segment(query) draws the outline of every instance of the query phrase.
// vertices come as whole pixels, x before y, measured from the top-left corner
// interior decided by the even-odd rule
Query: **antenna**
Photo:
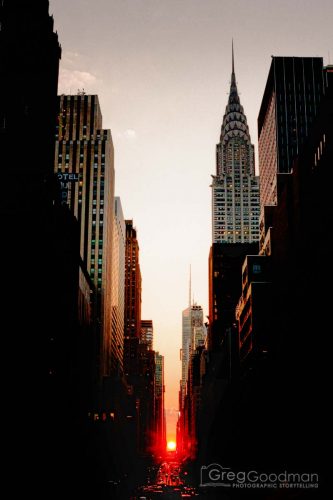
[[[232,87],[236,87],[235,67],[234,60],[234,46],[233,37],[232,39],[232,66],[231,81],[231,85]]]

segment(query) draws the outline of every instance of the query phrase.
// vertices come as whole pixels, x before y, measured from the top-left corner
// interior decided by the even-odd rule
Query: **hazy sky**
[[[104,120],[103,127],[111,129],[115,148],[116,193],[121,197],[125,218],[133,218],[138,231],[143,282],[143,319],[153,319],[155,333],[154,348],[165,356],[166,370],[166,406],[168,410],[169,436],[173,434],[178,402],[180,371],[179,350],[181,346],[181,313],[188,303],[188,265],[192,264],[192,281],[195,301],[202,305],[206,315],[208,300],[208,255],[211,242],[211,209],[210,176],[215,171],[215,146],[218,140],[229,87],[231,68],[231,39],[234,38],[236,75],[241,101],[248,119],[252,141],[257,144],[256,121],[272,55],[297,56],[323,56],[325,63],[333,62],[333,0],[50,0],[50,7],[63,49],[59,93],[76,93],[82,86],[87,93],[99,95]]]

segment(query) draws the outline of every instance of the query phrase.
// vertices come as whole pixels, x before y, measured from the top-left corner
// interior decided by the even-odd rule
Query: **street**
[[[187,498],[198,497],[199,494],[196,488],[190,484],[187,471],[183,467],[180,461],[171,455],[164,461],[147,469],[147,479],[146,483],[138,488],[133,500],[149,500],[157,498],[173,499],[178,498]]]

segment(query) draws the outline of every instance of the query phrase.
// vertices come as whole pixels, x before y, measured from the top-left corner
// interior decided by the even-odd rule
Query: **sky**
[[[72,94],[83,88],[87,94],[98,94],[103,116],[103,127],[111,129],[115,149],[116,195],[121,197],[125,218],[133,220],[138,232],[143,290],[142,318],[154,321],[154,348],[165,356],[167,422],[169,439],[174,437],[178,406],[178,394],[181,371],[179,355],[181,344],[181,313],[188,305],[189,269],[191,264],[194,300],[204,308],[204,314],[208,315],[208,255],[211,242],[211,176],[215,171],[215,147],[219,139],[221,125],[229,91],[231,68],[231,40],[234,39],[236,77],[241,101],[248,119],[252,141],[257,146],[257,118],[272,56],[323,56],[325,64],[333,63],[333,4],[332,0],[192,0],[50,0],[50,11],[54,18],[63,52],[60,69],[59,93]]]

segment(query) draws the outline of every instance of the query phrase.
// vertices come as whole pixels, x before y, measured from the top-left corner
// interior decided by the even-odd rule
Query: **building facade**
[[[153,350],[153,321],[151,320],[141,320],[140,341],[140,343],[144,343],[147,344],[149,350]]]
[[[190,352],[191,356],[198,346],[204,344],[206,335],[206,328],[204,324],[203,311],[202,307],[194,303],[191,308],[191,333]]]
[[[261,202],[261,246],[265,237],[264,220],[264,206],[276,205],[278,189],[277,182],[277,174],[291,173],[293,162],[300,152],[304,144],[318,112],[324,89],[323,76],[323,59],[319,57],[272,57],[271,65],[258,118],[259,162]]]
[[[125,220],[126,230],[126,241],[125,264],[125,300],[124,323],[124,371],[126,376],[129,377],[136,375],[138,370],[137,363],[137,351],[140,339],[141,319],[141,297],[142,283],[140,266],[139,261],[139,245],[137,237],[137,232],[133,225],[133,220]]]
[[[126,229],[120,197],[115,197],[115,204],[112,253],[112,291],[111,295],[112,303],[112,333],[110,351],[115,354],[111,359],[111,374],[121,373],[123,369],[123,356],[124,334],[124,316],[125,294],[125,260],[126,238]]]
[[[181,394],[181,405],[184,406],[184,400],[186,392],[191,355],[200,344],[205,341],[206,330],[203,319],[203,310],[201,306],[196,304],[193,304],[183,311],[182,316],[182,353],[181,357],[182,365]]]
[[[111,348],[114,344],[112,340],[112,297],[112,253],[114,218],[114,153],[112,139],[110,130],[102,129],[102,118],[98,96],[81,93],[77,95],[60,95],[59,100],[59,109],[55,157],[55,171],[61,184],[61,190],[62,202],[68,205],[71,211],[78,221],[80,229],[80,249],[81,257],[97,290],[97,313],[100,319],[101,331],[101,359],[100,372],[101,376],[108,376],[114,363],[113,358],[118,358],[118,350],[112,353]]]
[[[180,388],[180,404],[182,409],[184,405],[184,400],[186,392],[186,384],[188,372],[189,356],[191,340],[192,336],[191,327],[191,306],[182,311],[182,341],[181,358],[182,374]]]
[[[255,174],[254,146],[251,141],[247,120],[238,93],[234,68],[234,56],[232,52],[232,70],[230,91],[221,129],[220,141],[216,148],[216,173],[213,177],[212,186],[212,243],[251,243],[259,240],[259,213],[260,209],[259,192],[259,179]]]

